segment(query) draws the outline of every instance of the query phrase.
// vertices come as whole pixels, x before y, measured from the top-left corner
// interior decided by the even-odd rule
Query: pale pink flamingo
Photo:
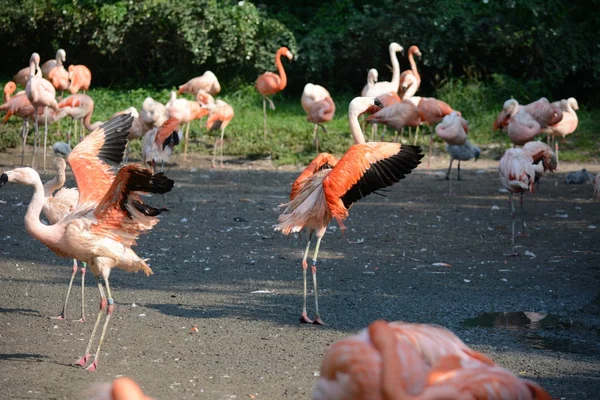
[[[66,62],[66,53],[64,49],[58,49],[56,55],[55,59],[51,59],[45,62],[41,66],[43,76],[49,80],[51,80],[49,74],[50,76],[50,71],[56,67],[62,67],[64,62]],[[67,89],[62,89],[65,90]]]
[[[520,379],[508,371],[498,366],[486,356],[471,349],[450,331],[438,326],[400,322],[375,321],[366,329],[357,334],[337,341],[326,352],[321,363],[320,376],[313,392],[313,400],[369,399],[374,400],[442,400],[464,399],[501,400],[510,399],[535,400],[551,400],[550,396],[535,383]]]
[[[325,133],[328,133],[323,123],[330,121],[333,117],[335,113],[335,104],[328,91],[323,86],[307,83],[304,88],[301,99],[301,105],[307,115],[307,121],[314,123],[313,138],[315,142],[316,152],[319,153],[319,148],[318,131],[319,125]]]
[[[72,118],[75,123],[74,135],[77,135],[77,121],[82,121],[82,125],[79,137],[81,141],[85,135],[83,129],[84,128],[89,131],[93,131],[99,128],[103,122],[98,121],[93,124],[91,123],[91,119],[95,106],[93,99],[89,95],[83,94],[74,94],[67,97],[58,103],[59,112],[57,118],[63,118],[67,116]],[[71,127],[70,126],[67,135],[69,146],[71,143]]]
[[[226,128],[234,116],[234,111],[232,107],[223,100],[218,99],[213,103],[209,103],[203,106],[205,108],[210,112],[208,116],[206,127],[210,132],[220,130],[221,132],[220,139],[216,137],[214,146],[212,162],[212,167],[216,166],[215,162],[217,149],[217,144],[220,143],[220,167],[223,168],[223,145],[225,128]]]
[[[532,156],[535,173],[535,182],[538,186],[541,178],[545,172],[549,171],[551,172],[557,169],[558,163],[556,155],[548,145],[540,141],[531,141],[524,144],[523,146],[523,150],[528,151]]]
[[[55,97],[56,95],[55,88],[50,82],[43,78],[39,66],[40,59],[39,54],[33,53],[30,59],[30,78],[26,87],[26,95],[32,105],[38,109],[38,111],[35,115],[35,129],[36,139],[39,139],[39,127],[38,120],[39,108],[42,108],[44,113],[45,127],[43,153],[43,169],[45,172],[46,166],[46,152],[48,128],[48,107],[52,108],[54,111],[58,111],[58,105]],[[33,157],[35,160],[36,154],[36,140],[34,143],[34,153]]]
[[[154,173],[157,173],[156,162],[162,161],[161,172],[164,170],[164,162],[169,160],[169,157],[172,153],[174,146],[179,144],[181,139],[182,134],[180,128],[180,121],[172,116],[160,127],[156,127],[146,132],[144,135],[142,143],[142,163],[151,167]]]
[[[173,188],[173,181],[161,174],[155,175],[141,166],[129,165],[118,170],[114,167],[122,161],[126,140],[132,119],[128,114],[110,120],[83,140],[69,155],[68,160],[75,177],[79,191],[79,200],[75,209],[53,225],[48,226],[42,223],[39,218],[44,202],[44,190],[38,173],[30,168],[19,168],[6,172],[0,176],[0,185],[11,182],[34,186],[34,193],[25,217],[25,227],[28,233],[60,256],[73,258],[87,263],[97,280],[101,298],[100,310],[84,355],[76,364],[84,367],[90,358],[90,349],[104,310],[107,314],[94,359],[87,369],[94,372],[97,368],[100,351],[115,306],[108,279],[112,268],[117,267],[130,272],[143,271],[148,275],[153,273],[149,266],[131,248],[140,234],[149,231],[158,221],[157,216],[161,211],[142,202],[140,195],[144,193],[164,194]],[[99,279],[102,274],[108,296],[108,300]]]
[[[332,218],[336,219],[344,230],[343,221],[348,217],[348,210],[352,204],[371,193],[391,185],[404,178],[419,164],[422,157],[419,147],[401,145],[397,143],[370,142],[366,143],[357,117],[374,103],[382,106],[379,101],[371,97],[358,97],[351,101],[348,115],[350,130],[356,144],[350,147],[340,160],[327,153],[320,153],[308,166],[293,184],[289,202],[280,206],[284,209],[274,229],[286,235],[306,229],[308,233],[308,240],[302,263],[304,284],[303,309],[300,320],[304,323],[311,323],[306,311],[307,283],[307,259],[313,233],[317,238],[313,258],[312,267],[315,301],[315,324],[323,324],[319,314],[316,272],[317,257],[321,240]]]
[[[544,130],[548,135],[548,137],[552,137],[554,144],[557,161],[559,157],[559,147],[557,137],[564,138],[575,131],[578,125],[578,119],[576,111],[579,109],[578,103],[576,99],[572,97],[558,101],[551,104],[554,106],[558,106],[562,112],[562,119],[557,123],[549,126]]]
[[[155,100],[151,97],[147,97],[144,101],[140,113],[140,119],[146,124],[152,125],[155,127],[159,127],[163,125],[169,117],[168,111],[165,105]]]
[[[543,97],[527,105],[522,106],[514,99],[507,100],[503,105],[503,109],[494,122],[493,127],[494,130],[507,127],[512,119],[514,119],[519,112],[525,112],[530,114],[531,118],[539,124],[540,128],[544,128],[556,124],[562,120],[562,110],[556,105],[552,104],[544,97]]]
[[[208,93],[213,96],[217,95],[221,91],[221,87],[218,80],[216,76],[213,72],[209,71],[205,71],[203,75],[193,78],[183,85],[179,86],[178,94],[188,93],[196,96],[199,91],[203,91]]]
[[[507,126],[508,136],[514,146],[522,145],[534,139],[542,131],[540,125],[534,118],[534,117],[523,109],[521,109],[518,113],[511,118]]]
[[[377,82],[366,92],[365,97],[375,97],[387,93],[392,92],[396,93],[399,91],[400,79],[400,68],[398,59],[396,53],[403,51],[403,47],[396,42],[392,42],[388,47],[391,62],[392,66],[392,77],[391,81],[381,81]]]
[[[293,55],[287,47],[282,47],[275,53],[275,63],[278,73],[266,72],[260,75],[257,79],[255,86],[256,88],[263,97],[264,136],[264,140],[266,140],[267,132],[267,125],[266,102],[268,101],[272,110],[275,110],[275,105],[269,97],[283,90],[287,84],[287,77],[281,61],[281,56],[286,56],[291,62]]]
[[[509,197],[509,205],[511,210],[512,224],[511,255],[517,255],[514,245],[515,237],[515,208],[513,202],[513,195],[517,193],[520,197],[521,215],[523,212],[523,195],[528,192],[533,192],[535,180],[535,170],[531,153],[529,151],[519,148],[513,148],[506,151],[500,161],[499,168],[500,179],[503,187],[508,191]],[[523,229],[523,235],[525,228],[525,221],[522,214]]]
[[[6,112],[3,123],[5,124],[11,116],[15,115],[23,119],[23,126],[21,131],[22,143],[21,165],[24,165],[24,155],[29,128],[29,119],[34,116],[35,109],[24,92],[20,92],[20,93],[12,97],[5,103],[0,106],[0,112]],[[33,160],[32,165],[33,167]]]
[[[420,74],[418,72],[414,58],[414,55],[421,57],[422,55],[418,47],[413,45],[409,47],[408,52],[408,57],[411,69],[402,72],[400,78],[400,89],[403,93],[402,94],[402,100],[406,100],[414,96],[420,86],[421,80]]]
[[[378,80],[378,73],[377,69],[373,68],[368,71],[367,78],[367,83],[363,88],[361,92],[361,97],[365,97],[367,93],[368,93]]]
[[[187,154],[189,139],[189,131],[192,120],[204,118],[204,116],[208,115],[208,110],[203,108],[197,101],[191,101],[184,98],[177,98],[177,93],[171,90],[171,96],[169,101],[165,105],[170,117],[178,120],[182,124],[186,124],[184,147],[184,159],[187,159]]]
[[[24,68],[23,68],[16,73],[13,77],[13,81],[18,85],[22,87],[26,87],[28,82],[30,78],[30,72],[31,70],[29,66]]]
[[[454,111],[444,117],[440,123],[435,128],[435,132],[446,144],[447,151],[450,153],[450,161],[447,173],[445,178],[450,180],[450,187],[449,194],[452,194],[452,186],[450,177],[451,167],[454,159],[458,159],[458,180],[460,180],[460,161],[465,159],[468,154],[467,160],[473,158],[477,159],[479,157],[473,154],[476,147],[474,146],[463,146],[467,143],[468,127],[468,122]],[[467,150],[473,150],[470,152]]]
[[[417,107],[412,103],[408,101],[401,101],[386,105],[383,101],[384,107],[367,118],[367,123],[382,124],[393,129],[397,132],[400,131],[405,127],[416,127],[418,128],[421,122]],[[396,134],[396,143],[397,141],[397,133]],[[396,97],[399,97],[395,94]]]
[[[401,102],[401,98],[397,93],[393,92],[389,92],[376,96],[376,99],[380,101],[384,108],[390,107],[392,105]],[[380,111],[382,109],[374,105],[372,105],[362,114],[367,115],[371,115]],[[371,136],[370,141],[373,141],[375,135],[377,131],[377,122],[372,122],[371,131]],[[384,137],[386,125],[384,123],[384,131],[382,134],[382,142]]]
[[[45,200],[42,206],[42,212],[53,226],[65,216],[74,210],[78,202],[79,194],[77,188],[65,188],[64,185],[66,181],[66,161],[62,158],[55,158],[53,163],[57,176],[44,184],[44,192]],[[69,297],[78,267],[77,260],[73,259],[72,273],[64,304],[63,308],[57,319],[64,320]],[[85,316],[84,285],[85,277],[86,265],[84,262],[81,269],[82,282],[81,280],[81,315],[80,322],[85,322]]]

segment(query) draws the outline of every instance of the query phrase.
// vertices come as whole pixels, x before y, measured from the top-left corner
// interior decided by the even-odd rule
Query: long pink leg
[[[46,156],[48,129],[48,107],[44,107],[45,127],[44,137],[43,156],[43,171],[45,174],[46,170]]]
[[[84,262],[82,263],[81,274],[81,317],[79,321],[80,322],[84,322],[86,321],[85,314],[85,294],[84,296],[85,288],[85,281],[86,263]]]
[[[102,344],[103,344],[109,322],[115,307],[114,302],[109,285],[107,277],[105,278],[105,282],[108,298],[108,303],[107,314],[96,352],[94,356],[94,361],[89,365],[87,369],[89,372],[93,372],[97,370],[98,361]]]
[[[103,314],[103,310],[107,307],[107,300],[105,295],[104,290],[98,276],[95,276],[97,281],[98,286],[100,293],[100,307],[97,318],[92,331],[84,355],[74,364],[84,367],[89,359],[91,354],[90,353],[91,348],[96,331],[101,319]]]
[[[58,317],[54,317],[55,319],[64,320],[69,297],[72,287],[73,282],[78,269],[78,267],[77,260],[73,259],[73,262],[72,273],[65,300],[62,311],[61,312]]]
[[[302,314],[300,318],[300,322],[305,323],[314,323],[307,315],[306,305],[307,301],[307,267],[308,269],[307,259],[311,240],[312,232],[308,234],[308,241],[302,262],[303,276],[304,289],[303,296],[303,310]]]
[[[317,239],[317,241],[313,258],[312,271],[313,281],[314,285],[315,305],[315,316],[313,324],[318,325],[325,325],[325,323],[321,320],[319,312],[318,301],[317,278],[316,279],[317,265],[316,267],[317,260],[317,256],[319,249],[320,243],[323,236],[324,235],[320,235]]]

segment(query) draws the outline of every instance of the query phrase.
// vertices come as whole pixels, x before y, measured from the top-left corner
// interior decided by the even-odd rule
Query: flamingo
[[[361,96],[366,96],[368,92],[375,84],[378,80],[378,70],[373,68],[368,71],[367,78],[367,83],[363,88],[361,92]]]
[[[149,231],[158,221],[157,215],[163,211],[144,204],[139,196],[144,193],[164,194],[172,189],[174,182],[161,174],[154,175],[144,168],[134,165],[126,166],[117,171],[116,167],[122,160],[129,129],[133,118],[129,115],[122,115],[107,122],[84,139],[69,155],[68,160],[75,177],[79,191],[79,198],[76,208],[53,225],[46,226],[38,219],[44,202],[44,189],[37,171],[26,167],[7,171],[0,176],[0,186],[9,182],[34,186],[34,193],[25,217],[25,227],[28,233],[60,256],[73,258],[87,263],[96,279],[100,293],[100,310],[84,355],[76,364],[84,367],[89,360],[92,343],[104,310],[107,315],[93,361],[88,367],[88,372],[97,370],[100,351],[115,305],[108,279],[112,268],[117,267],[130,272],[144,271],[147,276],[153,273],[149,266],[131,248],[140,234]],[[108,299],[99,279],[101,274],[104,280]]]
[[[156,161],[162,161],[161,172],[164,170],[164,162],[168,161],[169,157],[172,153],[174,146],[180,144],[182,133],[180,129],[180,121],[172,116],[160,127],[156,127],[148,131],[144,135],[142,145],[142,162],[146,165],[150,165],[156,174]]]
[[[166,106],[150,97],[146,97],[143,103],[142,108],[140,112],[140,119],[146,124],[152,125],[156,127],[159,127],[163,125],[169,117],[169,114]]]
[[[391,92],[397,93],[399,91],[400,79],[400,68],[398,59],[396,53],[403,51],[403,47],[396,42],[392,42],[388,47],[391,62],[392,66],[392,77],[391,81],[383,81],[377,82],[366,92],[365,96],[370,97],[375,97],[386,93]]]
[[[422,55],[418,47],[413,45],[409,47],[408,52],[408,57],[411,68],[412,69],[401,72],[400,81],[401,90],[403,90],[402,99],[406,100],[414,96],[420,86],[421,80],[420,74],[418,72],[414,58],[414,55],[421,57]]]
[[[508,191],[509,197],[509,205],[511,210],[512,224],[511,255],[519,255],[515,251],[514,243],[515,239],[515,208],[513,202],[513,195],[517,193],[520,197],[521,214],[523,214],[523,197],[525,193],[529,191],[533,192],[535,177],[535,170],[532,156],[530,152],[526,150],[518,148],[513,148],[506,151],[500,161],[499,168],[500,179],[503,187]],[[525,228],[525,223],[523,218],[523,232]]]
[[[73,64],[68,67],[69,78],[70,82],[68,89],[71,94],[74,94],[82,90],[84,94],[90,88],[92,77],[91,71],[84,65],[73,65]]]
[[[439,123],[447,115],[455,111],[445,102],[432,97],[427,98],[421,97],[413,97],[408,100],[414,103],[416,103],[422,123],[430,127],[430,137],[428,151],[427,167],[429,170],[430,160],[432,156],[433,134],[433,125]],[[418,138],[418,131],[417,131],[414,142],[416,145]],[[457,115],[461,115],[459,111]]]
[[[48,79],[56,89],[61,91],[61,98],[63,95],[64,91],[68,89],[70,84],[68,71],[61,65],[59,65],[50,70],[47,76]]]
[[[409,399],[418,400],[483,399],[494,400],[515,399],[530,400],[537,399],[551,400],[550,396],[538,385],[530,381],[521,379],[495,364],[493,360],[471,349],[450,331],[438,326],[400,322],[389,323],[380,320],[372,323],[358,334],[336,341],[326,352],[321,363],[320,374],[313,393],[313,400],[363,399],[382,400]]]
[[[481,153],[480,148],[474,145],[467,139],[463,145],[453,145],[447,144],[446,149],[450,156],[450,162],[445,179],[448,180],[450,179],[453,160],[458,160],[458,165],[457,167],[458,175],[457,179],[460,180],[460,161],[467,161],[473,159],[477,161]]]
[[[16,90],[16,86],[15,82],[11,81],[10,81],[5,84],[3,91],[4,95],[4,103],[8,102],[10,100],[11,96]]]
[[[26,141],[29,130],[29,120],[34,114],[36,110],[31,103],[24,92],[20,92],[15,96],[9,98],[5,103],[0,106],[0,111],[6,111],[3,123],[5,124],[11,116],[15,115],[23,119],[23,126],[21,130],[22,144],[21,165],[24,165],[24,154],[26,145]]]
[[[73,121],[82,121],[83,127],[89,131],[95,131],[104,123],[99,121],[91,125],[91,119],[95,106],[93,99],[89,96],[85,94],[74,94],[67,97],[58,103],[59,112],[57,117],[60,118],[67,116],[71,117]],[[68,144],[71,145],[71,127],[69,127],[68,134]],[[80,141],[85,136],[82,129],[80,135]],[[76,135],[77,123],[75,123],[75,133]]]
[[[548,137],[552,137],[553,143],[558,135],[563,139],[568,135],[574,132],[578,125],[578,119],[577,114],[575,111],[579,109],[578,102],[574,97],[569,97],[571,98],[561,100],[561,101],[552,103],[552,105],[561,109],[562,113],[562,119],[557,123],[549,126],[544,130],[548,135]],[[559,152],[558,140],[555,143],[555,152],[558,162]]]
[[[178,94],[188,93],[195,96],[200,90],[208,93],[214,96],[218,94],[222,90],[218,80],[216,76],[213,72],[209,71],[205,71],[203,75],[193,78],[183,85],[179,86]]]
[[[210,112],[208,116],[206,127],[209,131],[213,131],[220,130],[221,132],[220,140],[216,137],[213,153],[212,164],[213,168],[216,166],[215,161],[217,149],[217,144],[220,142],[220,167],[223,168],[223,144],[225,128],[227,127],[234,115],[234,111],[232,107],[223,100],[218,99],[213,103],[209,103],[203,106],[205,108]]]
[[[538,186],[540,180],[544,173],[548,171],[552,172],[557,169],[558,163],[556,155],[547,144],[540,141],[530,141],[523,146],[523,150],[528,151],[532,156],[535,174],[535,182]]]
[[[540,126],[541,129],[556,124],[562,120],[562,110],[556,105],[551,104],[544,96],[536,101],[521,107],[516,99],[508,99],[503,105],[503,109],[494,122],[493,127],[494,130],[508,127],[509,123],[516,117],[519,112],[530,114],[531,118],[537,122]]]
[[[466,161],[473,158],[478,159],[480,152],[478,148],[470,143],[467,144],[468,122],[454,111],[443,118],[442,122],[437,125],[435,129],[436,134],[446,143],[446,148],[450,156],[450,161],[446,177],[447,181],[449,179],[452,165],[454,159],[458,159],[458,180],[460,180],[460,161]],[[450,181],[450,187],[449,194],[452,194],[451,178]]]
[[[49,80],[51,80],[50,73],[54,68],[58,67],[62,67],[64,62],[66,62],[66,53],[64,49],[58,49],[56,55],[55,59],[51,59],[45,62],[41,66],[43,76]]]
[[[38,110],[35,114],[35,127],[36,141],[34,141],[34,151],[33,160],[36,156],[36,142],[39,137],[39,123],[38,125],[39,108],[43,107],[44,113],[45,126],[43,154],[43,166],[44,172],[46,167],[46,152],[48,128],[48,107],[52,108],[54,111],[58,111],[58,104],[55,97],[56,94],[54,86],[48,81],[43,78],[39,67],[40,57],[38,53],[33,53],[30,59],[30,77],[26,87],[26,95],[31,104]]]
[[[187,159],[187,154],[189,138],[189,129],[192,121],[196,119],[200,119],[207,115],[208,115],[208,110],[204,109],[197,101],[192,101],[182,98],[177,98],[177,93],[171,90],[171,96],[169,102],[165,105],[170,117],[178,120],[182,124],[186,124],[184,148],[184,159]]]
[[[65,173],[66,167],[66,163],[64,159],[58,157],[54,159],[53,165],[57,174],[55,178],[47,182],[43,185],[45,198],[42,207],[42,212],[53,226],[65,216],[74,210],[78,202],[79,194],[77,188],[65,188],[66,177]],[[63,308],[57,319],[64,320],[69,297],[78,267],[77,260],[73,259],[72,273],[64,304]],[[80,323],[85,321],[84,283],[85,279],[86,264],[84,262],[81,269],[82,282],[81,280],[81,291],[82,295],[81,304],[81,314]]]
[[[396,132],[395,142],[397,142],[398,131],[402,131],[405,126],[418,128],[421,122],[417,107],[409,101],[402,102],[397,94],[393,93],[388,93],[390,94],[377,97],[385,107],[379,110],[372,110],[376,112],[367,118],[367,123],[382,124],[395,130]]]
[[[422,157],[419,147],[402,145],[397,143],[380,143],[372,142],[366,143],[357,117],[373,104],[382,105],[378,100],[368,97],[358,97],[351,101],[348,115],[350,130],[355,142],[339,161],[327,153],[321,153],[311,162],[293,184],[289,203],[281,205],[284,210],[275,229],[286,235],[306,229],[308,233],[308,241],[302,262],[304,285],[303,309],[300,321],[306,323],[323,324],[319,314],[316,272],[317,257],[321,240],[332,218],[336,219],[344,230],[343,220],[348,216],[348,210],[355,202],[371,193],[391,185],[404,178],[419,164]],[[317,237],[312,266],[315,301],[315,317],[314,322],[308,318],[306,310],[307,284],[307,258],[313,233]]]
[[[313,135],[316,147],[316,152],[319,153],[319,148],[318,131],[319,125],[326,134],[327,131],[323,123],[330,121],[333,117],[335,113],[335,104],[328,91],[322,86],[309,83],[305,85],[301,99],[301,104],[307,115],[307,121],[314,123],[314,128]]]
[[[280,58],[285,55],[290,61],[293,59],[293,55],[287,47],[282,47],[275,53],[275,63],[279,75],[271,72],[265,72],[258,77],[255,86],[256,88],[263,97],[264,134],[264,140],[266,140],[267,132],[267,125],[266,102],[268,101],[272,110],[275,110],[275,105],[269,97],[283,90],[287,84],[287,77]]]

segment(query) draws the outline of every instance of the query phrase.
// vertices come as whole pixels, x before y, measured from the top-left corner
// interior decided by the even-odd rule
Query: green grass
[[[221,98],[231,104],[235,111],[235,116],[226,131],[224,152],[230,155],[253,159],[270,158],[277,164],[306,164],[316,155],[312,137],[313,125],[307,121],[298,98],[286,97],[283,93],[272,97],[277,110],[267,110],[268,128],[267,140],[263,141],[262,97],[250,86],[245,86],[235,92],[224,94]],[[469,134],[471,141],[481,146],[502,144],[505,149],[511,146],[505,133],[491,132],[491,127],[505,99],[513,96],[524,102],[539,97],[537,84],[520,85],[503,77],[494,77],[495,81],[485,84],[476,80],[452,80],[444,83],[434,95],[447,102],[462,113],[469,122]],[[600,161],[600,147],[597,140],[598,122],[600,118],[600,110],[590,110],[583,105],[578,112],[580,123],[576,133],[568,137],[565,143],[561,143],[561,161]],[[88,93],[95,101],[96,108],[91,122],[107,120],[114,112],[134,106],[139,110],[144,99],[149,96],[164,103],[169,100],[169,90],[138,89],[134,90],[95,88]],[[352,95],[333,96],[337,107],[335,118],[327,124],[328,135],[319,130],[320,150],[341,155],[352,142],[348,127],[347,111]],[[206,132],[204,119],[201,127],[198,121],[193,123],[190,132],[190,151],[200,154],[211,154],[215,136]],[[18,146],[21,121],[13,116],[0,136],[0,149]],[[61,126],[62,135],[50,138],[50,143],[66,138],[67,121],[62,121]],[[138,140],[131,143],[131,150],[139,152],[142,143]],[[384,140],[392,140],[395,133],[388,129]],[[517,97],[528,91],[532,93],[531,98]],[[369,127],[365,136],[369,139],[371,133]],[[53,125],[50,132],[56,132],[57,128]],[[33,140],[30,133],[29,144]],[[441,143],[436,147],[442,149]]]

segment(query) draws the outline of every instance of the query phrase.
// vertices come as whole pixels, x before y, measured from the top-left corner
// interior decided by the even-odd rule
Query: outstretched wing
[[[292,185],[292,189],[290,195],[290,200],[293,200],[298,194],[301,190],[306,180],[320,170],[328,168],[332,168],[336,166],[338,159],[332,155],[328,153],[320,153],[305,169],[298,178],[294,181]]]
[[[68,161],[74,174],[79,192],[78,206],[90,204],[98,204],[107,192],[116,174],[116,168],[122,160],[129,132],[133,119],[131,115],[127,114],[115,117],[90,134],[80,143],[75,147],[68,157]]]
[[[348,210],[353,203],[375,191],[389,186],[397,182],[419,165],[423,155],[419,146],[402,145],[398,143],[365,143],[352,146],[339,161],[323,182],[323,186],[327,202],[333,217],[340,221],[346,218],[348,214]]]

